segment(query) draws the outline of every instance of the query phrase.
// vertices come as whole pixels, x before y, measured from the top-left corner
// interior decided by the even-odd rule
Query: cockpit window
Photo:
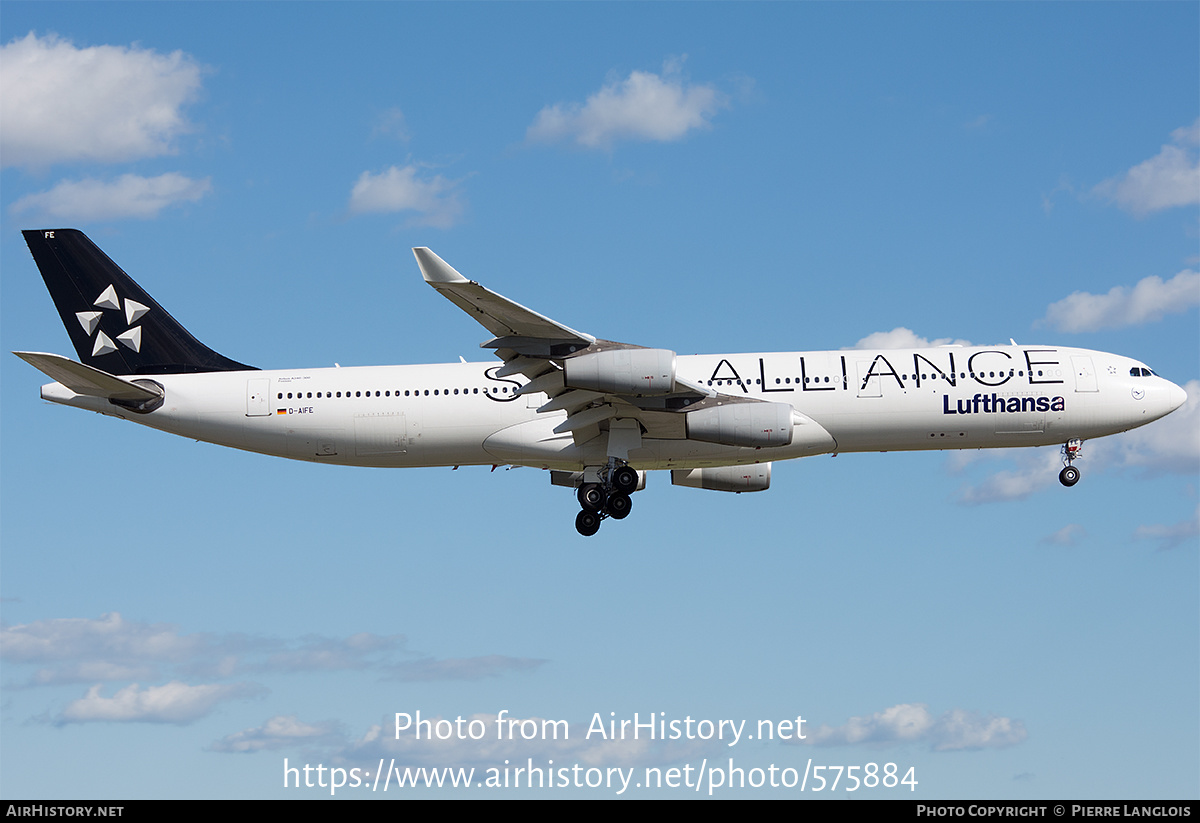
[[[1130,370],[1130,375],[1136,377],[1157,376],[1152,370],[1142,367],[1132,367]]]

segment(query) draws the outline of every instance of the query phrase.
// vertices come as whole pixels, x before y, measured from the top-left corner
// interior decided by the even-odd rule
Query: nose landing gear
[[[1079,470],[1072,465],[1074,461],[1082,456],[1082,439],[1072,439],[1062,446],[1062,452],[1065,465],[1059,475],[1060,483],[1067,488],[1073,486],[1080,480],[1081,474]]]

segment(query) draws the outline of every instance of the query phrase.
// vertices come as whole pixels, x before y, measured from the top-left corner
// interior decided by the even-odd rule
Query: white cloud
[[[1072,523],[1043,538],[1041,542],[1049,545],[1066,546],[1075,546],[1081,539],[1087,535],[1085,528],[1081,524]]]
[[[71,702],[55,720],[58,725],[92,722],[140,722],[186,724],[205,716],[221,701],[253,697],[263,693],[262,687],[246,683],[222,685],[189,685],[176,680],[162,686],[142,688],[136,683],[119,690],[110,699],[100,695],[101,685],[92,686],[83,698]]]
[[[1196,145],[1200,144],[1200,118],[1192,124],[1171,132],[1171,143],[1164,145],[1162,151],[1120,176],[1106,180],[1091,190],[1101,197],[1107,198],[1125,210],[1140,216],[1172,207],[1200,203],[1200,162],[1196,156]]]
[[[9,208],[12,214],[30,212],[63,221],[97,221],[130,218],[148,219],[156,217],[164,208],[187,202],[196,202],[211,190],[211,179],[194,180],[178,173],[167,173],[151,178],[130,174],[123,175],[111,182],[89,178],[76,181],[62,181],[49,191],[23,196]]]
[[[371,133],[372,138],[380,137],[396,139],[403,142],[408,142],[409,136],[405,117],[401,109],[397,107],[391,107],[378,115]]]
[[[74,663],[54,668],[39,669],[33,676],[29,685],[38,686],[78,683],[94,683],[98,681],[133,680],[151,679],[157,676],[157,668],[150,665],[133,666],[94,660]]]
[[[527,131],[527,140],[539,142],[553,142],[566,139],[588,148],[608,148],[615,140],[626,139],[665,142],[678,140],[694,129],[707,128],[717,111],[728,105],[727,97],[711,85],[688,84],[682,76],[680,60],[666,61],[662,75],[634,70],[625,80],[609,82],[582,103],[561,103],[543,108]]]
[[[202,69],[191,57],[179,51],[166,55],[147,49],[106,45],[80,48],[53,35],[38,38],[33,32],[0,48],[0,154],[4,166],[43,167],[54,163],[84,161],[117,162],[172,153],[174,140],[190,128],[180,109],[200,90]]]
[[[1013,458],[1017,465],[1016,469],[994,472],[978,484],[963,486],[958,493],[958,501],[970,505],[1024,499],[1056,482],[1061,466],[1061,457],[1058,447],[1021,450],[988,450],[987,458],[996,459]]]
[[[1176,130],[1171,134],[1172,144],[1164,145],[1158,155],[1135,166],[1123,175],[1109,179],[1097,185],[1092,192],[1112,201],[1125,210],[1140,216],[1168,208],[1200,203],[1200,162],[1197,158],[1196,146],[1200,143],[1200,118],[1191,125]]]
[[[1161,550],[1167,550],[1188,543],[1194,544],[1200,536],[1200,507],[1198,507],[1192,517],[1171,525],[1156,524],[1139,526],[1133,537],[1140,540],[1159,540]]]
[[[1021,742],[1028,736],[1022,722],[992,715],[983,716],[960,709],[953,709],[936,718],[930,712],[926,704],[900,704],[880,712],[850,718],[846,724],[836,727],[824,725],[809,732],[801,743],[819,746],[870,744],[879,746],[910,743],[925,743],[936,751],[1008,747]]]
[[[1173,141],[1180,144],[1185,144],[1200,145],[1200,117],[1193,124],[1174,130],[1171,135]]]
[[[902,327],[897,327],[890,331],[884,332],[875,332],[859,340],[849,349],[869,349],[880,350],[904,348],[924,348],[950,345],[965,346],[973,345],[968,341],[959,339],[941,338],[932,341],[919,336],[909,329]]]
[[[1028,736],[1023,724],[1018,720],[990,715],[985,717],[960,709],[952,709],[937,720],[929,736],[932,748],[937,751],[1007,747],[1022,742]]]
[[[974,131],[983,129],[993,120],[993,115],[989,113],[990,114],[982,114],[971,120],[963,124],[965,129]]]
[[[42,665],[24,686],[35,686],[87,682],[154,679],[163,670],[176,677],[225,678],[240,674],[285,674],[310,671],[372,670],[384,677],[406,681],[475,680],[538,668],[545,660],[492,655],[464,658],[426,658],[404,661],[406,641],[405,635],[380,635],[364,632],[341,638],[307,636],[296,641],[231,634],[182,634],[175,625],[128,621],[115,611],[96,619],[70,618],[46,620],[15,626],[0,626],[0,655],[8,666],[19,664]]]
[[[0,656],[12,663],[41,662],[82,658],[89,660],[144,661],[180,660],[196,651],[206,643],[200,635],[182,637],[175,626],[168,624],[151,624],[125,621],[119,613],[110,612],[98,619],[78,618],[59,618],[12,626],[4,626],[0,631]]]
[[[488,677],[497,677],[509,672],[535,669],[547,661],[538,659],[516,658],[499,655],[487,655],[473,658],[426,659],[399,664],[392,668],[392,677],[401,681],[478,680]]]
[[[299,721],[295,715],[271,717],[261,726],[228,735],[210,746],[210,750],[221,752],[244,753],[298,746],[309,746],[339,742],[341,735],[338,724],[334,722],[311,724]]]
[[[238,635],[182,634],[176,626],[126,620],[114,611],[98,619],[62,618],[0,628],[0,656],[9,664],[54,664],[35,673],[29,685],[140,679],[152,679],[160,667],[170,666],[179,674],[208,677],[228,677],[237,671],[278,672],[362,668],[379,664],[368,656],[403,647],[403,635],[382,637],[364,632],[344,639],[309,637],[298,643]]]
[[[1200,273],[1187,268],[1165,282],[1157,276],[1149,276],[1141,280],[1131,289],[1121,286],[1114,287],[1106,294],[1096,295],[1085,292],[1076,292],[1050,305],[1044,319],[1038,322],[1066,332],[1086,332],[1137,325],[1157,321],[1166,315],[1183,312],[1200,303]]]
[[[1056,196],[1062,193],[1075,194],[1075,187],[1066,176],[1061,176],[1058,183],[1048,194],[1042,194],[1042,209],[1048,216],[1053,210]]]
[[[381,636],[365,633],[359,633],[343,640],[317,637],[308,639],[298,648],[281,650],[269,655],[262,669],[273,671],[300,671],[362,669],[371,667],[376,663],[369,657],[376,653],[395,650],[403,647],[405,640],[404,635]]]
[[[1159,155],[1131,169],[1123,179],[1106,181],[1095,188],[1096,192],[1108,197],[1126,210],[1138,215],[1143,215],[1168,208],[1196,204],[1200,198],[1200,169],[1197,165],[1194,152],[1175,146],[1168,145],[1163,147]]]
[[[364,171],[357,180],[351,192],[349,211],[355,214],[413,211],[421,215],[418,224],[447,228],[453,225],[463,210],[456,188],[457,184],[438,175],[430,179],[419,179],[419,170],[414,164],[402,167],[393,166],[377,174]]]

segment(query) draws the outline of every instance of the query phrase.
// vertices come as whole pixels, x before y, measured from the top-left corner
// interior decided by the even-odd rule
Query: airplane
[[[624,520],[649,471],[669,471],[674,485],[736,493],[767,490],[773,462],[821,454],[907,450],[1005,448],[1062,445],[1061,484],[1075,486],[1083,441],[1146,425],[1182,406],[1185,391],[1134,359],[1104,352],[1047,345],[946,346],[908,349],[693,355],[608,341],[558,323],[464,277],[426,247],[412,249],[424,281],[482,325],[492,337],[481,344],[502,362],[263,370],[226,358],[199,342],[78,229],[24,230],[23,234],[80,360],[39,352],[13,352],[55,381],[40,387],[46,401],[107,414],[181,436],[260,453],[311,462],[374,467],[527,466],[549,470],[552,484],[575,489],[579,507],[575,525],[581,536],[595,535],[604,519]]]

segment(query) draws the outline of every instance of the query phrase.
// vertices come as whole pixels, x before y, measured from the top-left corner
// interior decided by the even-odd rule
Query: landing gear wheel
[[[592,512],[585,509],[577,515],[575,524],[578,532],[583,536],[591,536],[597,533],[600,527],[602,520],[601,515],[597,512]]]
[[[1074,485],[1079,481],[1081,474],[1079,470],[1072,466],[1067,466],[1062,469],[1059,476],[1060,483],[1066,487],[1070,487]]]
[[[598,513],[605,507],[606,497],[603,487],[598,484],[592,483],[588,483],[580,486],[577,495],[579,503],[585,512]]]
[[[621,466],[612,473],[612,485],[616,491],[627,495],[632,493],[636,490],[638,483],[638,475],[637,471],[628,466]]]
[[[607,514],[614,519],[620,520],[628,516],[631,510],[632,501],[629,495],[619,491],[615,491],[609,495],[606,506]]]

